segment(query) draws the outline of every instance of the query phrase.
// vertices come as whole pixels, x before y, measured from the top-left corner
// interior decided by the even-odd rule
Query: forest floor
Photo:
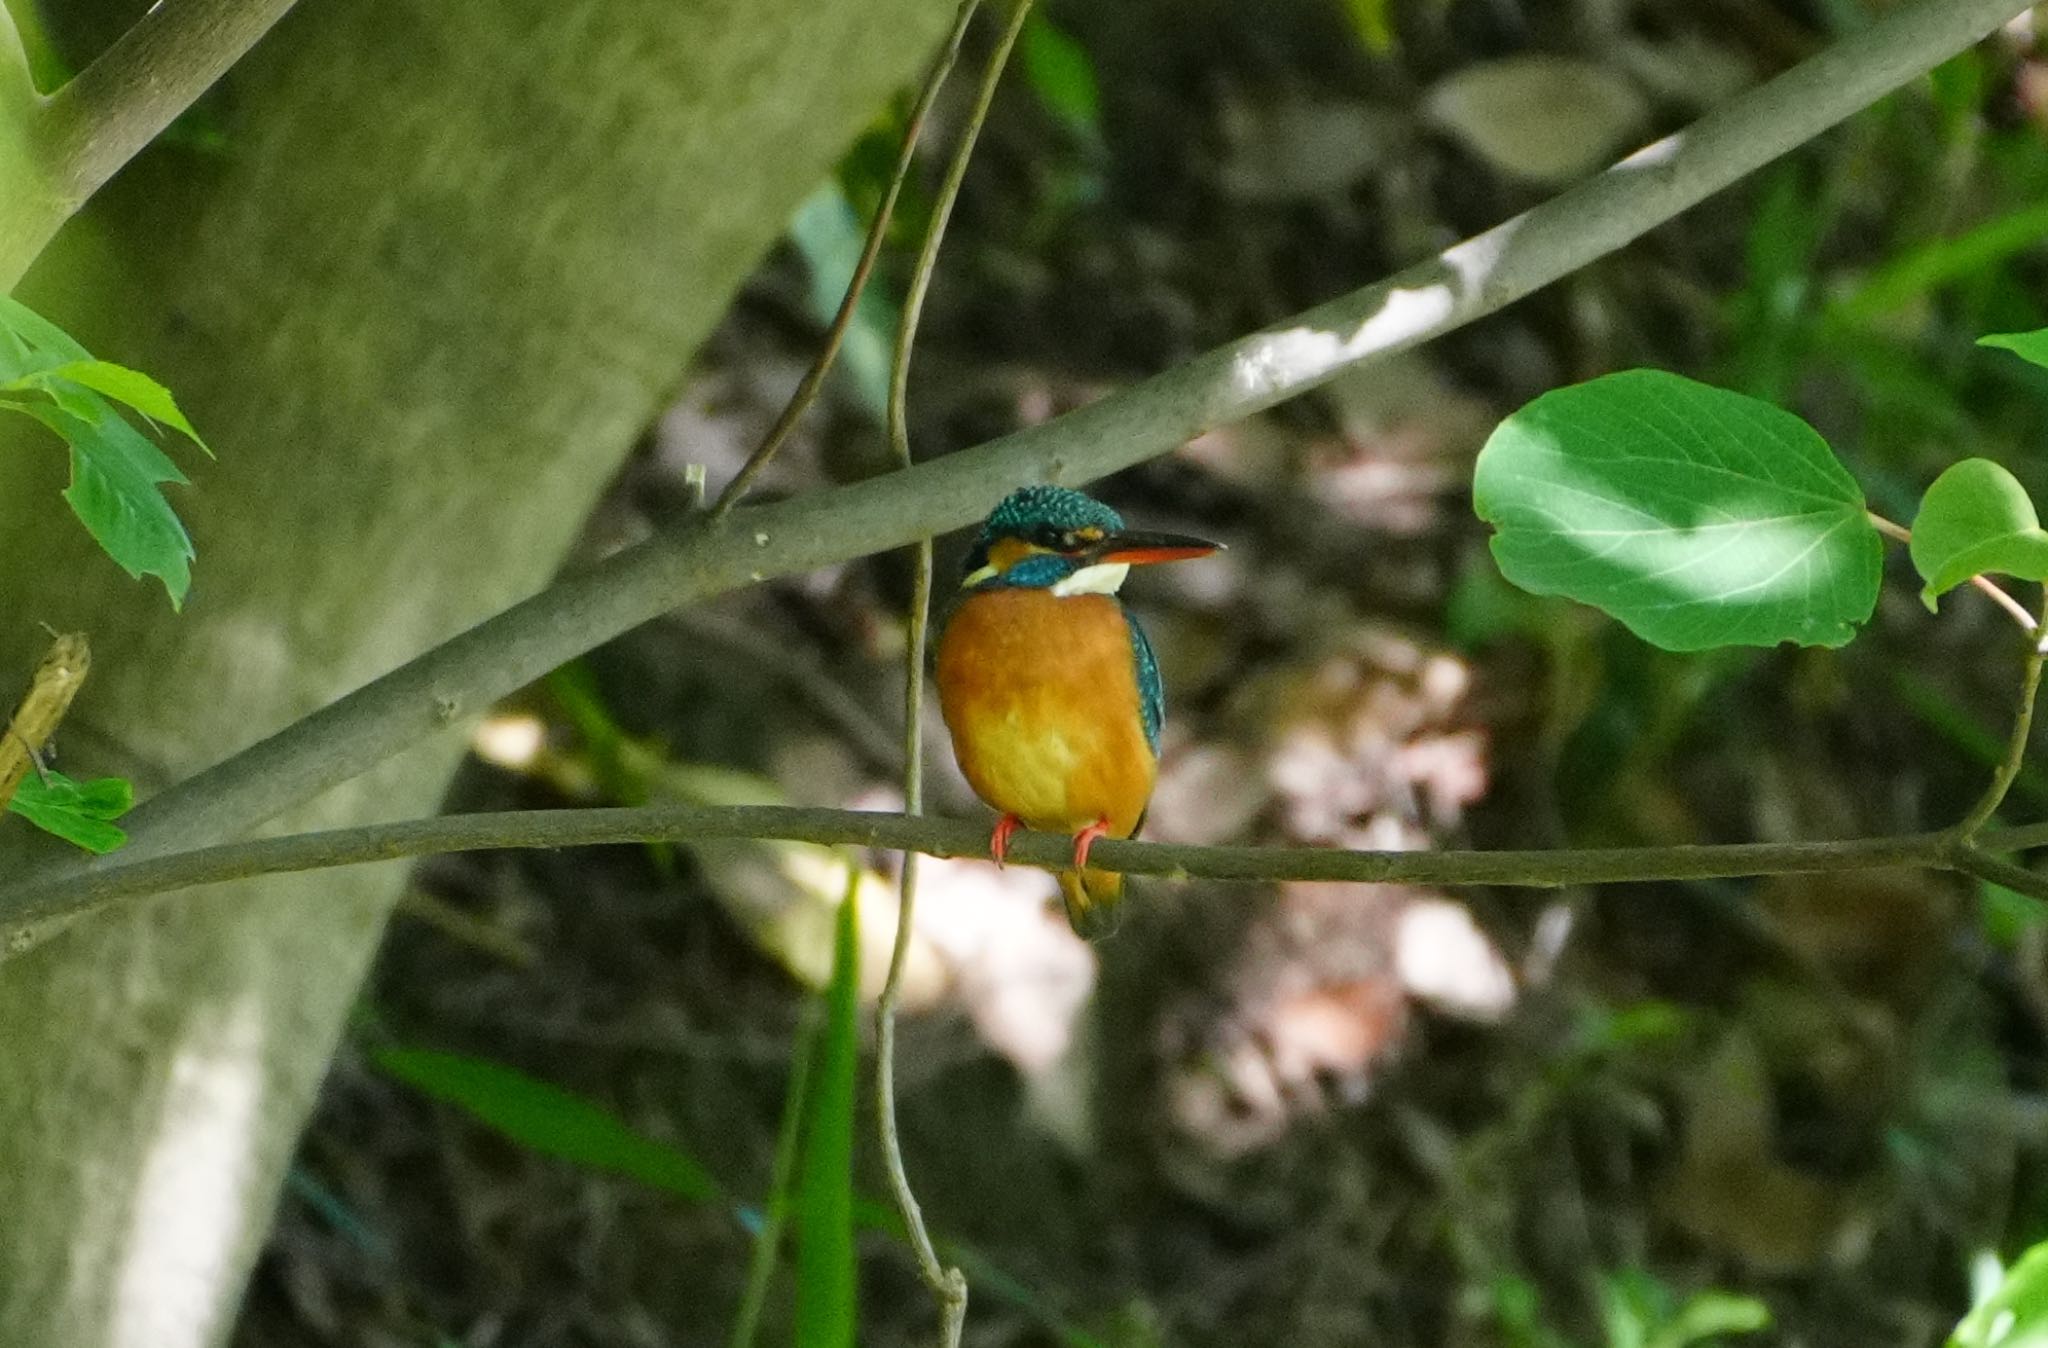
[[[972,1257],[971,1344],[1671,1347],[1726,1340],[1855,1348],[1939,1344],[1968,1302],[1972,1262],[2048,1235],[2048,931],[2021,902],[1924,872],[1535,893],[1141,883],[1123,933],[1092,949],[1068,934],[1043,874],[928,864],[899,1079],[908,1167],[935,1229]],[[1866,638],[1846,649],[1665,655],[1590,613],[1509,590],[1468,507],[1471,461],[1498,419],[1546,389],[1634,364],[1673,369],[1786,402],[1826,431],[1885,510],[1968,451],[2048,486],[2048,390],[1970,350],[1975,335],[2047,325],[2048,261],[2034,239],[1957,250],[2048,190],[2047,67],[2030,32],[2013,32],[1619,254],[1491,319],[1098,486],[1134,522],[1222,539],[1226,555],[1136,578],[1127,593],[1158,646],[1171,705],[1149,837],[1381,847],[1581,845],[1842,837],[1939,827],[1971,800],[2005,731],[2019,653],[1999,615],[1961,594],[1930,617],[1901,567]],[[1862,13],[1853,0],[1416,0],[1382,41],[1369,0],[1055,2],[996,108],[943,257],[911,384],[918,455],[930,458],[1056,414],[1469,236],[1820,47]],[[800,850],[735,845],[472,856],[422,868],[302,1148],[237,1341],[241,1348],[723,1344],[750,1256],[745,1205],[694,1201],[527,1151],[380,1072],[378,1048],[432,1046],[502,1063],[598,1104],[756,1203],[767,1190],[790,1067],[842,872]],[[643,628],[497,710],[450,802],[457,810],[663,798],[884,807],[895,803],[908,560],[892,555],[751,591]],[[689,464],[721,483],[765,429],[807,364],[893,128],[880,127],[762,268],[587,531],[585,562],[686,510]],[[856,330],[847,369],[763,486],[780,495],[883,470],[874,394],[886,301]],[[863,1246],[863,1343],[926,1343],[933,1313],[902,1248],[878,1233]],[[982,819],[931,715],[931,800],[938,811]],[[2029,819],[2048,806],[2048,775],[2029,773],[2008,808]],[[775,1300],[766,1336],[788,1341],[786,1297]],[[921,186],[904,211],[910,239],[930,204]],[[962,543],[940,546],[941,605]]]

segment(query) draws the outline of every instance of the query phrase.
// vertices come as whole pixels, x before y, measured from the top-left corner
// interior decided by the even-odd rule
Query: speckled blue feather
[[[1013,491],[986,517],[977,543],[982,550],[1003,537],[1029,538],[1044,528],[1059,532],[1095,527],[1106,533],[1121,530],[1125,523],[1115,510],[1077,491],[1052,485],[1033,485]]]

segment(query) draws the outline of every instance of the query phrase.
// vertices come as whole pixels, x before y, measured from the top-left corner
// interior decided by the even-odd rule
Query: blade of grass
[[[814,1003],[796,1038],[790,1069],[788,1090],[780,1126],[766,1211],[755,1239],[745,1288],[730,1339],[731,1348],[751,1348],[778,1258],[793,1193],[796,1163],[810,1092],[810,1067],[824,1023]]]
[[[716,1202],[725,1189],[713,1178],[708,1194],[700,1184],[674,1182],[674,1177],[702,1171],[697,1162],[678,1146],[644,1136],[595,1103],[496,1064],[481,1062],[501,1079],[516,1079],[535,1096],[526,1108],[552,1107],[564,1100],[573,1102],[573,1115],[603,1115],[602,1135],[627,1134],[636,1152],[668,1153],[660,1167],[596,1166],[683,1198]],[[583,1150],[555,1145],[550,1137],[530,1129],[501,1126],[499,1119],[506,1113],[496,1092],[477,1093],[433,1070],[434,1060],[458,1056],[390,1048],[371,1056],[390,1074],[430,1096],[448,1103],[524,1147],[581,1165]],[[938,1235],[940,1249],[989,1283],[991,1294],[1013,1305],[1067,1348],[1104,1348],[1101,1342],[1059,1316],[1044,1297],[967,1245]],[[858,1196],[852,1205],[856,1227],[908,1244],[900,1216],[886,1199]],[[727,1201],[723,1203],[742,1230],[762,1230],[773,1214]],[[809,1071],[801,1092],[792,1084],[792,1101],[810,1098]],[[816,1056],[800,1042],[797,1052]]]
[[[795,1343],[802,1348],[853,1348],[857,1302],[852,1183],[854,1120],[859,1044],[858,867],[849,867],[848,886],[838,914],[832,979],[826,993],[826,1016],[815,1088],[810,1095],[798,1184],[797,1285]]]
[[[647,1138],[592,1102],[502,1065],[458,1054],[419,1049],[387,1048],[374,1052],[373,1059],[383,1071],[432,1097],[454,1105],[518,1144],[590,1170],[619,1174],[688,1199],[721,1202],[723,1189],[699,1162],[676,1147]]]

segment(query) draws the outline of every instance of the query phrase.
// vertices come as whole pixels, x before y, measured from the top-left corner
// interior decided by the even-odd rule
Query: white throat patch
[[[1083,594],[1115,595],[1126,578],[1130,568],[1129,563],[1100,563],[1081,568],[1052,586],[1051,593],[1058,598]]]

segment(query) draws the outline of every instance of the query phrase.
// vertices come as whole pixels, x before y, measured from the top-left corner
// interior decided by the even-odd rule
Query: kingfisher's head
[[[1132,566],[1193,558],[1217,552],[1219,544],[1188,536],[1128,531],[1117,512],[1077,491],[1048,485],[1022,487],[1004,499],[984,522],[965,562],[962,588],[970,591],[1005,587],[1044,588],[1062,596],[1084,593],[1114,594]]]

